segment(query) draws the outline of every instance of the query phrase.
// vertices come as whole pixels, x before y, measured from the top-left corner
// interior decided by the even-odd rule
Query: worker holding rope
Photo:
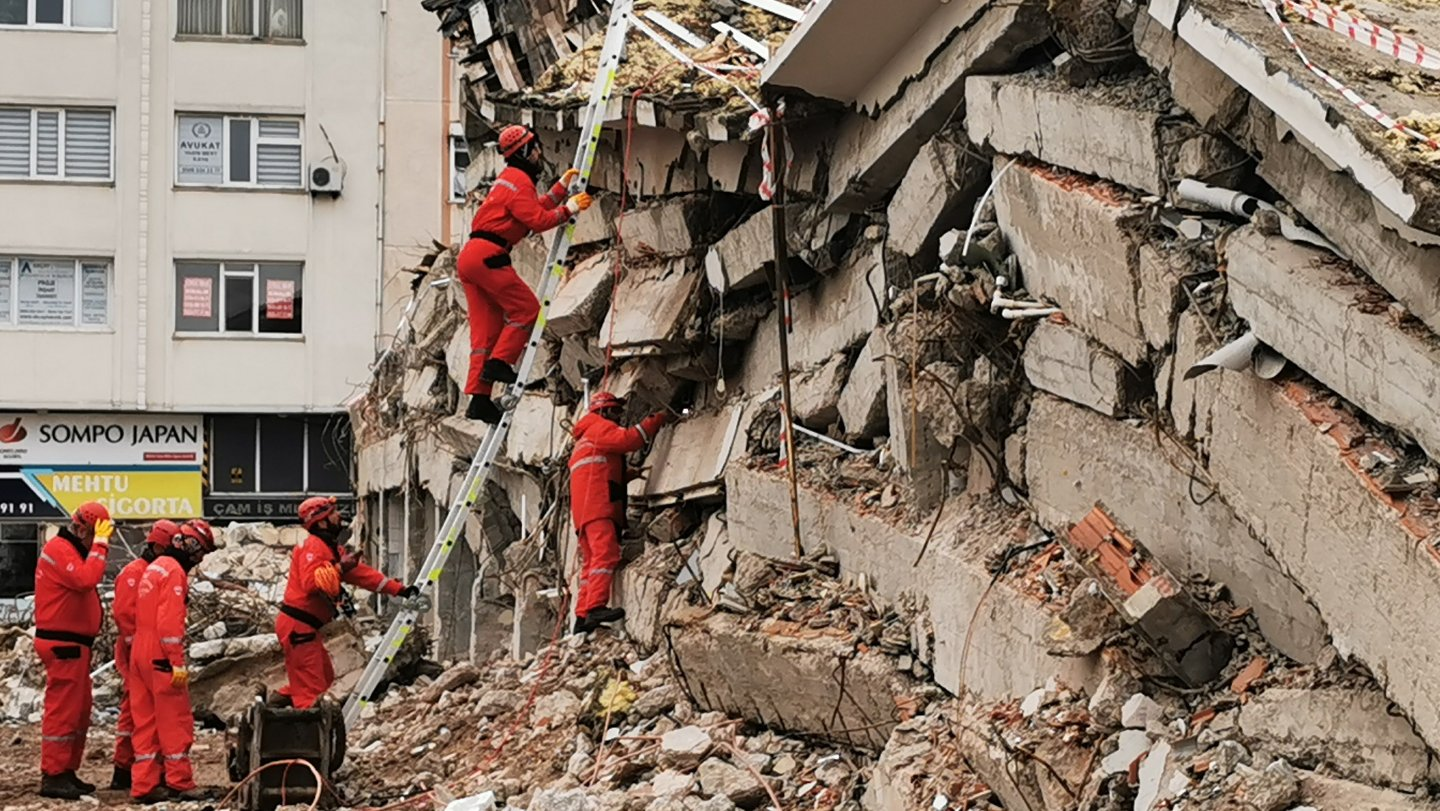
[[[517,383],[515,363],[519,360],[539,312],[537,296],[515,271],[509,251],[514,245],[532,233],[548,231],[563,224],[592,204],[591,196],[583,192],[565,199],[570,185],[579,177],[579,170],[570,168],[545,196],[536,191],[544,153],[535,132],[523,126],[508,126],[500,132],[498,147],[508,166],[497,177],[472,221],[470,237],[458,258],[458,275],[466,295],[471,344],[471,356],[465,392],[472,396],[465,416],[492,424],[500,422],[501,410],[491,398],[494,383]]]

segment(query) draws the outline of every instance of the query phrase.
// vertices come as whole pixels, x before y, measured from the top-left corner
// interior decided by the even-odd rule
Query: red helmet
[[[215,537],[213,529],[205,520],[197,518],[187,522],[181,527],[180,534],[185,537],[197,541],[205,553],[213,552],[219,547]]]
[[[536,137],[533,131],[522,125],[511,125],[504,128],[500,131],[498,148],[503,158],[508,158],[533,141]]]
[[[146,538],[146,543],[163,549],[171,544],[174,537],[181,532],[181,526],[175,522],[167,519],[160,519],[155,522]]]
[[[107,508],[101,503],[91,501],[81,505],[73,512],[72,521],[77,525],[92,528],[101,520],[110,520],[111,516]]]
[[[613,408],[625,408],[625,400],[607,392],[598,392],[591,397],[589,408],[589,413],[598,413],[605,410]]]
[[[317,497],[307,499],[301,503],[298,509],[298,516],[303,526],[307,529],[311,529],[319,522],[333,515],[338,515],[337,500],[333,497]]]

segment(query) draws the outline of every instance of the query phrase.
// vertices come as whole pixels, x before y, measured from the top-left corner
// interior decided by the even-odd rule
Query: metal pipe
[[[1176,191],[1177,197],[1181,200],[1239,216],[1250,217],[1261,208],[1261,201],[1249,195],[1233,190],[1212,186],[1189,178],[1180,180]]]
[[[796,422],[791,422],[792,427],[801,433],[837,448],[856,455],[865,455],[872,452],[854,447],[834,439],[828,436],[812,430]]]
[[[789,257],[785,211],[786,145],[780,118],[784,109],[777,103],[766,134],[770,142],[770,154],[774,167],[773,193],[771,202],[774,252],[773,287],[777,302],[779,346],[781,366],[782,425],[793,425],[792,396],[788,338],[790,327],[790,295],[788,265]],[[805,556],[800,527],[797,469],[798,461],[795,454],[794,431],[786,429],[783,434],[782,439],[786,456],[791,505],[793,540],[797,559]]]
[[[1055,314],[1060,313],[1062,309],[1055,307],[1046,307],[1039,309],[1028,308],[1026,309],[1014,309],[1006,308],[1001,311],[1002,317],[1009,320],[1015,320],[1027,318],[1040,318]]]

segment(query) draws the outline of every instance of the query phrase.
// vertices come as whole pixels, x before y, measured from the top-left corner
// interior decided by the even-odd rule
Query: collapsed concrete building
[[[752,1],[656,0],[640,12],[695,61],[751,66],[723,83],[686,68],[652,40],[635,34],[591,185],[601,202],[578,218],[572,261],[552,307],[535,386],[522,397],[499,469],[467,524],[429,620],[440,658],[481,660],[498,647],[519,658],[550,647],[576,555],[564,491],[569,429],[598,387],[629,397],[633,414],[689,406],[697,415],[661,432],[630,495],[633,518],[619,594],[633,641],[669,656],[693,704],[789,734],[816,736],[874,757],[849,808],[965,808],[932,777],[962,768],[990,793],[981,801],[1013,808],[1427,808],[1440,732],[1440,699],[1429,683],[1440,648],[1426,621],[1440,605],[1435,408],[1440,320],[1435,79],[1393,55],[1440,29],[1432,10],[1368,0],[1337,9],[1312,1],[1261,6],[1200,2],[952,2],[821,0],[805,10]],[[458,415],[469,348],[451,248],[426,258],[412,317],[353,410],[366,535],[393,573],[414,575],[485,428]],[[509,122],[535,126],[552,156],[570,153],[604,11],[597,3],[433,3],[467,70],[472,147]],[[893,613],[902,631],[885,646],[855,628],[824,634],[757,601],[779,562],[825,568]],[[758,100],[757,73],[770,99],[785,99],[788,313],[776,309],[772,207],[758,194],[768,169],[743,96]],[[782,466],[781,324],[787,322],[796,455]],[[516,266],[538,284],[546,246],[535,238],[515,249]],[[476,157],[468,181],[481,197],[498,163]],[[1350,42],[1301,15],[1375,33]],[[1405,117],[1387,130],[1349,96]]]

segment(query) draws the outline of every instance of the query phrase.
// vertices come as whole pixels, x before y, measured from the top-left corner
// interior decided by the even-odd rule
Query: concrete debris
[[[1032,384],[1039,388],[1112,417],[1122,416],[1135,400],[1137,375],[1119,359],[1091,341],[1077,328],[1046,319],[1039,324],[1027,344],[1024,357],[1026,374]]]
[[[727,233],[706,253],[705,268],[707,281],[717,293],[726,294],[765,284],[769,268],[774,266],[774,248],[773,211],[767,208],[755,212]],[[806,251],[808,244],[801,240],[806,231],[796,227],[790,234],[789,249],[795,257]],[[804,206],[793,204],[786,207],[785,214],[787,223],[796,224]]]
[[[884,331],[876,329],[866,341],[851,367],[837,406],[846,437],[852,439],[871,438],[877,436],[884,428],[887,418],[886,384],[884,358],[888,350]]]
[[[704,794],[713,796],[717,795],[726,797],[737,807],[747,809],[755,808],[765,801],[767,794],[765,787],[757,778],[748,771],[718,758],[710,758],[701,764],[698,771],[698,777],[701,790]]]
[[[546,327],[547,334],[562,338],[577,334],[590,332],[598,326],[610,302],[610,295],[615,278],[614,269],[615,258],[611,252],[602,251],[578,263],[569,271],[552,300]]]

